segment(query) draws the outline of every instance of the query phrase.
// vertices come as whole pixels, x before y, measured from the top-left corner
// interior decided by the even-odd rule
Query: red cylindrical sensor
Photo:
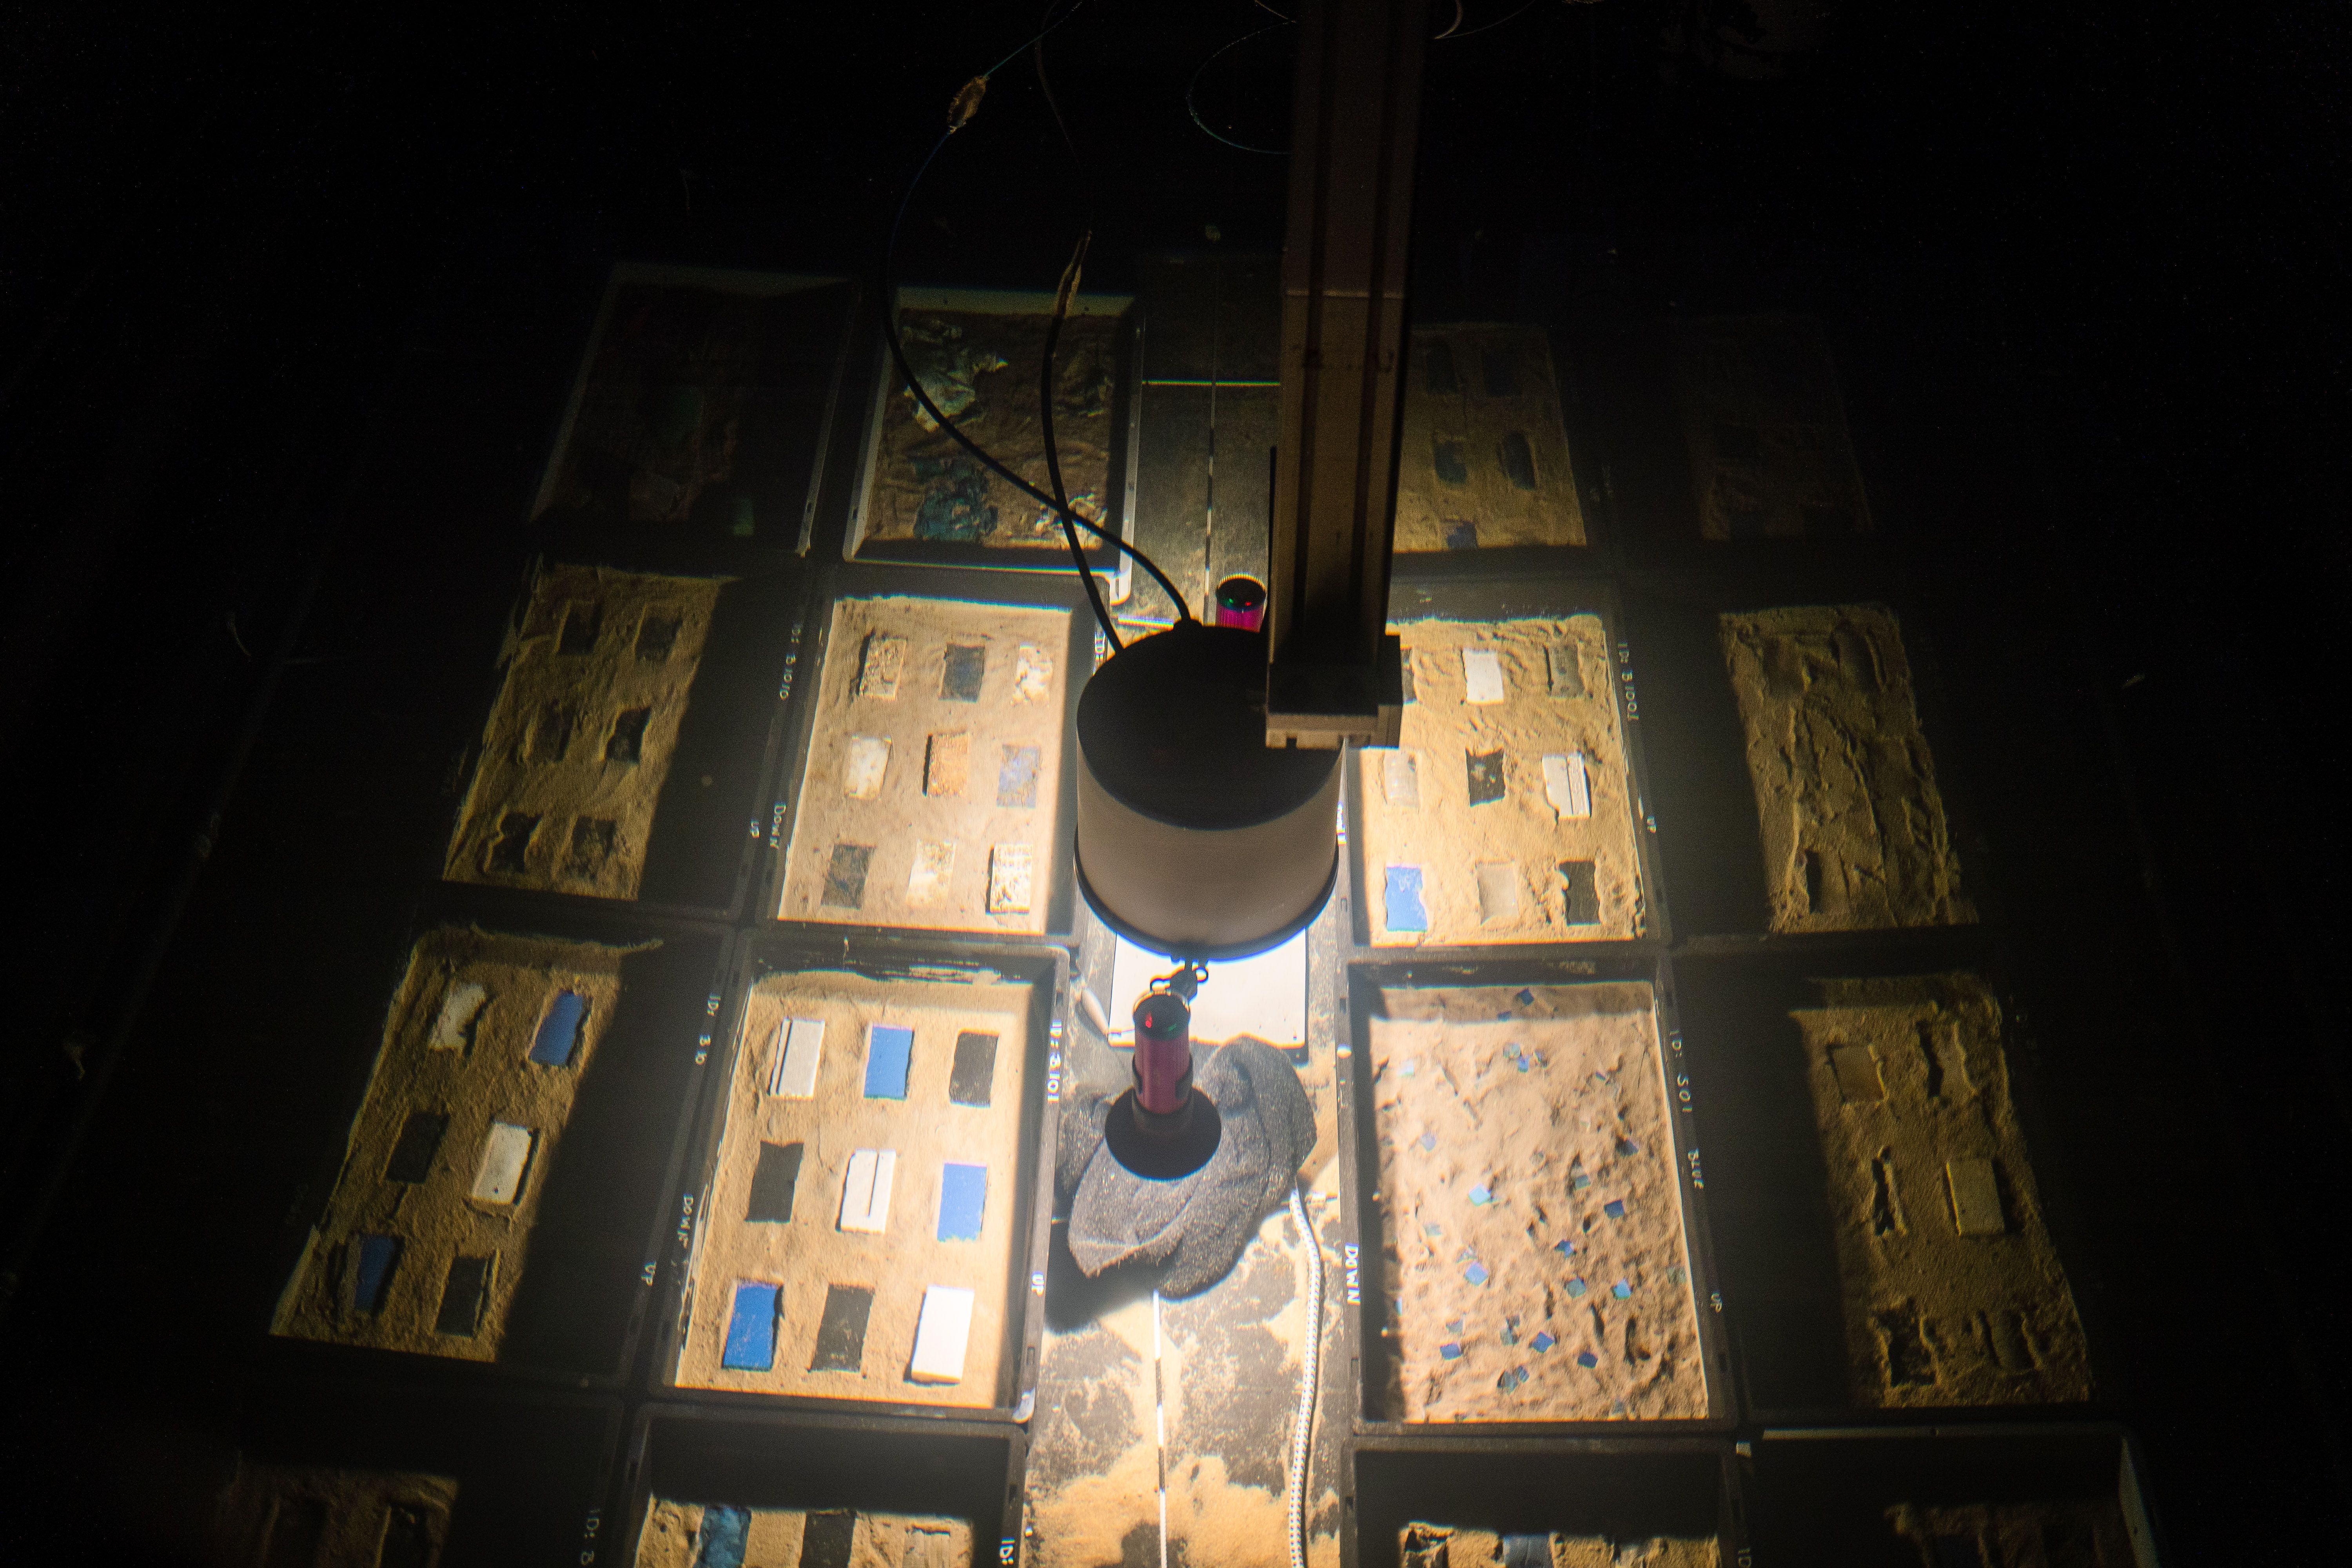
[[[1257,580],[1244,575],[1235,575],[1223,580],[1215,590],[1215,624],[1220,626],[1232,626],[1252,631],[1262,629],[1267,601],[1267,590]]]
[[[1172,1116],[1186,1108],[1191,1084],[1190,1009],[1181,998],[1163,992],[1145,996],[1134,1009],[1135,1047],[1133,1059],[1136,1103],[1140,1110],[1155,1116]]]

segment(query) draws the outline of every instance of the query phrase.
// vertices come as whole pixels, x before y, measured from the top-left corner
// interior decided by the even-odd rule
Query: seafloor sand
[[[1067,611],[914,597],[836,602],[800,794],[779,919],[1030,934],[1044,931],[1053,893],[1066,703]]]
[[[290,1336],[475,1360],[497,1359],[506,1318],[525,1268],[530,1234],[583,1072],[589,1070],[620,994],[621,949],[444,928],[420,940],[390,1011],[384,1038],[338,1185],[279,1303],[274,1331]],[[474,1195],[494,1122],[529,1130],[529,1153],[510,1202]],[[446,1289],[460,1258],[487,1259],[488,1283],[472,1332],[443,1331]],[[567,1062],[558,1067],[529,1060],[543,1019],[566,992],[586,1002]],[[367,1237],[394,1237],[397,1249],[376,1310],[357,1300]],[[478,1010],[450,999],[479,986]],[[425,1124],[436,1116],[447,1119],[436,1138]]]
[[[1375,945],[1524,943],[1632,937],[1643,929],[1643,897],[1632,788],[1603,624],[1596,614],[1559,618],[1487,622],[1416,621],[1398,625],[1412,673],[1399,748],[1359,751],[1363,812],[1360,885]],[[1580,757],[1585,798],[1555,800],[1557,782],[1547,779],[1546,758],[1557,758],[1555,775]],[[1472,689],[1465,655],[1492,654],[1500,689]],[[1424,931],[1412,930],[1412,912],[1398,891],[1401,874],[1416,876]]]
[[[1065,550],[1065,536],[1048,510],[979,464],[944,430],[926,428],[912,395],[901,388],[887,399],[863,522],[864,540],[916,540],[995,547]],[[1046,315],[909,310],[901,313],[907,350],[933,400],[976,443],[1045,492],[1051,493],[1038,408],[1038,377],[1047,328]],[[1119,340],[1128,323],[1110,314],[1075,314],[1065,322],[1056,349],[1055,447],[1066,493],[1080,514],[1099,518],[1119,502],[1109,470]]]
[[[1759,814],[1773,931],[1846,930],[1972,922],[1977,911],[1960,890],[1960,875],[1895,616],[1882,605],[1780,607],[1720,617],[1720,637],[1746,733],[1747,753]]]
[[[1370,1042],[1379,1142],[1384,1284],[1394,1392],[1409,1422],[1694,1418],[1706,1415],[1707,1400],[1650,986],[1637,982],[1535,988],[1383,989]]]
[[[971,1562],[971,1528],[967,1521],[941,1517],[719,1505],[651,1499],[635,1559],[639,1568],[966,1568]],[[700,1536],[714,1524],[717,1537],[706,1549]]]
[[[1586,535],[1564,427],[1559,383],[1543,331],[1507,323],[1415,329],[1412,336],[1398,478],[1394,548],[1408,552],[1521,545],[1582,545]]]
[[[1872,525],[1828,347],[1816,323],[1791,315],[1687,321],[1675,327],[1676,374],[1701,532],[1706,539],[1830,537],[1869,532]]]
[[[456,1479],[430,1474],[243,1462],[214,1514],[214,1562],[240,1564],[302,1564],[304,1568],[430,1568],[438,1561],[459,1490]]]
[[[1535,1535],[1506,1538],[1494,1531],[1415,1522],[1399,1532],[1402,1568],[1713,1568],[1719,1562],[1718,1542],[1711,1538],[1654,1537],[1617,1542],[1604,1536]]]
[[[1863,1406],[2032,1404],[2088,1399],[2093,1388],[2081,1323],[2042,1217],[2036,1185],[2010,1095],[1998,1004],[1975,975],[1954,973],[1928,977],[1818,982],[1822,1005],[1793,1014],[1804,1043],[1821,1132],[1844,1295],[1852,1397]]]
[[[2002,1568],[2134,1568],[2139,1560],[2132,1546],[2120,1507],[2113,1499],[2092,1501],[1994,1504],[1919,1508],[1906,1503],[1886,1510],[1891,1529],[1916,1547],[1922,1568],[1944,1568],[1956,1563],[1998,1563]]]
[[[542,572],[501,656],[509,673],[486,728],[476,769],[444,867],[446,879],[631,900],[637,894],[653,821],[719,589],[718,580],[626,574],[596,567],[558,565]]]
[[[1019,1310],[1012,1272],[1024,1240],[1015,1223],[1023,1205],[1020,1130],[1034,996],[1028,987],[909,980],[878,981],[842,972],[775,976],[758,984],[748,999],[718,1162],[696,1240],[690,1321],[676,1378],[679,1385],[849,1399],[974,1406],[996,1405],[1008,1316]],[[967,1355],[959,1382],[914,1382],[908,1373],[917,1324],[927,1286],[970,1288],[975,1296]],[[738,1282],[748,1280],[780,1286],[772,1366],[764,1372],[721,1365]],[[811,1369],[830,1286],[859,1287],[874,1292],[857,1371]],[[873,1235],[840,1229],[844,1185],[857,1150],[896,1151],[887,1231]],[[812,1098],[769,1094],[782,1024],[793,1018],[824,1023],[820,1065]],[[982,1229],[978,1240],[937,1239],[944,1166],[950,1162],[987,1168]],[[763,1143],[803,1147],[788,1221],[751,1221],[752,1186]],[[878,1023],[914,1030],[904,1100],[866,1098],[867,1028]],[[950,1091],[962,1034],[995,1037],[984,1105],[952,1102]]]

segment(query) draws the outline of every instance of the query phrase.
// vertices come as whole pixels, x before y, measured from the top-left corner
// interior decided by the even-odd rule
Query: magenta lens
[[[1133,1062],[1136,1100],[1144,1110],[1155,1115],[1171,1115],[1182,1109],[1189,1086],[1190,1060],[1189,1010],[1181,999],[1164,993],[1145,996],[1134,1012],[1136,1043]]]
[[[1215,594],[1215,625],[1255,631],[1262,629],[1267,599],[1266,588],[1254,578],[1238,575],[1225,579],[1218,584]]]

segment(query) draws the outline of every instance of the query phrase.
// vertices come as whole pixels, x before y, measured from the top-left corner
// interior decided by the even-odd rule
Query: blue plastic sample
[[[1642,1145],[1636,1141],[1628,1138],[1620,1141],[1615,1151],[1622,1157],[1627,1157],[1642,1152]]]
[[[531,1063],[561,1068],[571,1064],[588,1008],[587,998],[566,990],[559,993],[543,1016],[528,1055]]]
[[[1622,1200],[1610,1200],[1603,1205],[1603,1213],[1612,1219],[1622,1219],[1625,1212],[1625,1205]]]
[[[1469,1202],[1475,1206],[1483,1206],[1492,1202],[1493,1195],[1489,1188],[1484,1185],[1476,1185],[1472,1188],[1469,1196]]]
[[[734,1505],[705,1505],[698,1539],[695,1568],[741,1568],[748,1547],[748,1535],[751,1516],[750,1509]]]
[[[1577,1363],[1589,1369],[1598,1365],[1598,1356],[1590,1350],[1579,1352],[1576,1357]]]
[[[1464,1278],[1472,1285],[1483,1285],[1489,1277],[1488,1271],[1482,1263],[1472,1262],[1464,1268]]]
[[[1425,932],[1428,929],[1428,919],[1423,899],[1423,869],[1417,866],[1390,866],[1385,868],[1383,905],[1386,928],[1391,931]]]
[[[1424,1132],[1419,1141],[1421,1146],[1426,1151],[1433,1150],[1436,1145],[1437,1141],[1433,1132]]]
[[[908,1026],[875,1025],[869,1028],[867,1059],[864,1088],[865,1097],[904,1100],[907,1097],[913,1031]]]
[[[1577,1249],[1573,1241],[1570,1239],[1564,1238],[1556,1243],[1553,1249],[1563,1256],[1572,1256]]]
[[[354,1276],[353,1309],[369,1315],[380,1312],[401,1250],[401,1241],[394,1236],[370,1234],[359,1236],[357,1264]]]
[[[1612,1295],[1619,1300],[1629,1300],[1633,1292],[1629,1281],[1620,1279],[1612,1287]]]
[[[1531,989],[1523,988],[1517,994],[1516,1000],[1522,1006],[1530,1005],[1534,1003],[1535,997]]]
[[[1442,1358],[1447,1360],[1458,1359],[1464,1354],[1463,1346],[1457,1342],[1449,1342],[1440,1345],[1439,1350]]]
[[[740,1281],[737,1288],[721,1359],[724,1369],[770,1371],[773,1365],[779,1287],[773,1283]]]
[[[1586,1282],[1580,1278],[1571,1278],[1567,1283],[1565,1289],[1568,1295],[1571,1298],[1578,1298],[1586,1292],[1587,1287]]]
[[[1530,1342],[1531,1348],[1538,1353],[1547,1351],[1558,1341],[1547,1331],[1538,1331]]]
[[[988,1172],[982,1165],[949,1163],[944,1165],[936,1238],[940,1241],[978,1241],[982,1236]]]

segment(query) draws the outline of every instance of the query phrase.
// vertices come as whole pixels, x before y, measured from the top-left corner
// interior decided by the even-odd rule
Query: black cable
[[[906,184],[880,256],[878,288],[886,344],[909,394],[936,424],[992,472],[1055,513],[1063,522],[1066,538],[1075,542],[1075,530],[1081,529],[1129,557],[1160,585],[1181,621],[1195,619],[1183,595],[1151,560],[1130,543],[1079,514],[1066,501],[1038,489],[980,446],[941,411],[924,388],[907,354],[898,321],[892,268],[897,242],[917,188],[950,137],[971,118],[984,94],[987,79],[1024,48],[1030,48],[1069,18],[1085,0],[1080,0],[960,91],[950,110],[950,121]],[[1082,549],[1073,551],[1106,635],[1117,645],[1117,637],[1097,591]]]
[[[1195,102],[1195,93],[1199,79],[1215,61],[1233,49],[1248,41],[1295,24],[1288,18],[1236,37],[1202,61],[1188,82],[1184,96],[1187,110],[1197,126],[1214,140],[1234,149],[1256,154],[1287,156],[1287,149],[1261,147],[1242,142],[1219,133],[1202,118]]]
[[[1517,9],[1499,19],[1465,31],[1455,31],[1459,26],[1459,20],[1445,33],[1438,36],[1438,41],[1457,41],[1504,26],[1533,8],[1538,0],[1526,0]]]
[[[1058,284],[1041,359],[1039,376],[1039,410],[1044,452],[1055,508],[1066,540],[1099,626],[1114,653],[1124,649],[1071,521],[1071,510],[1061,469],[1054,425],[1057,343],[1079,280],[1091,239],[1091,219],[1080,235]],[[1033,60],[1040,88],[1072,159],[1079,188],[1085,193],[1087,184],[1085,163],[1053,93],[1045,62],[1043,32],[1032,44]]]
[[[1096,617],[1114,653],[1124,649],[1072,522],[1053,429],[1055,354],[1060,331],[1079,278],[1091,237],[1091,228],[1083,231],[1058,286],[1041,361],[1039,387],[1041,430],[1050,484],[1064,533]]]

